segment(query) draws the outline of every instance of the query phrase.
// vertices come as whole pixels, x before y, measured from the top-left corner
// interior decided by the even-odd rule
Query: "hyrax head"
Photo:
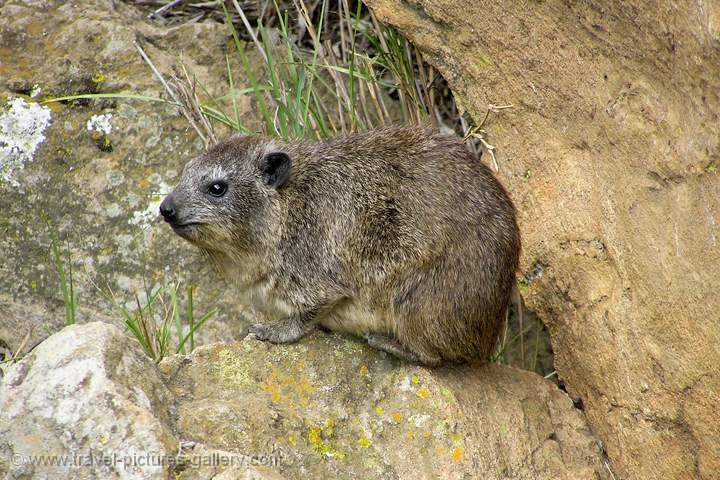
[[[288,154],[271,142],[256,137],[235,136],[218,144],[186,164],[180,181],[173,191],[162,202],[159,209],[161,215],[177,234],[204,250],[229,253],[252,249],[267,231],[267,223],[273,216],[278,199],[278,190],[284,186],[290,177],[292,162]]]

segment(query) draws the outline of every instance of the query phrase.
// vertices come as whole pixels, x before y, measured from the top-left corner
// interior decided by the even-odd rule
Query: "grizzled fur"
[[[487,167],[473,158],[459,139],[421,128],[389,128],[343,137],[324,143],[285,142],[250,136],[236,136],[219,144],[186,165],[179,185],[165,200],[160,210],[177,233],[209,254],[230,277],[241,293],[270,314],[274,321],[249,327],[258,339],[279,343],[297,341],[317,325],[365,337],[371,345],[405,359],[430,365],[488,357],[495,347],[514,283],[521,241],[511,200]]]

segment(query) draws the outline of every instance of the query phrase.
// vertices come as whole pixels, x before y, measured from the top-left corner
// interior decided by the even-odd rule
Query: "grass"
[[[60,288],[63,296],[63,301],[65,309],[65,325],[71,325],[76,323],[77,301],[77,293],[74,288],[72,266],[69,249],[67,249],[64,257],[61,253],[59,244],[56,232],[51,232],[51,252],[59,279]]]
[[[339,1],[334,15],[338,18],[339,40],[334,45],[322,37],[327,30],[328,1],[323,1],[311,13],[303,0],[295,2],[293,15],[301,21],[310,39],[308,45],[299,41],[299,32],[291,27],[290,13],[274,3],[276,26],[268,29],[259,18],[254,28],[237,1],[232,2],[234,13],[221,3],[226,26],[233,40],[233,58],[226,55],[227,93],[217,97],[211,96],[205,86],[198,83],[184,66],[181,78],[165,78],[138,44],[138,50],[174,103],[179,104],[185,116],[207,146],[216,142],[215,123],[236,132],[247,133],[253,132],[285,139],[326,139],[339,134],[365,130],[398,122],[409,124],[434,123],[434,117],[429,115],[432,96],[428,85],[416,82],[415,68],[427,78],[428,72],[419,53],[392,28],[380,26],[373,16],[363,9],[360,2],[352,13],[346,1]],[[246,122],[239,113],[238,100],[249,95],[260,118]],[[387,104],[390,90],[397,92],[400,115],[395,117]],[[248,86],[238,90],[233,65],[238,65]],[[241,19],[242,31],[234,24],[231,12]],[[253,52],[249,52],[243,36],[248,37]]]
[[[126,92],[81,94],[44,99],[49,102],[113,98],[165,103],[177,106],[207,147],[217,142],[216,129],[221,126],[239,133],[259,133],[285,139],[326,139],[340,134],[366,130],[395,123],[438,125],[438,112],[431,83],[436,77],[432,68],[425,64],[419,52],[392,28],[380,25],[372,14],[359,1],[351,12],[348,0],[337,1],[337,10],[331,11],[327,0],[318,3],[310,10],[303,0],[296,0],[291,11],[273,2],[275,27],[266,27],[260,17],[254,27],[237,1],[226,2],[233,8],[229,11],[225,2],[219,2],[227,30],[232,38],[232,52],[226,58],[227,91],[221,95],[213,97],[184,65],[179,76],[166,76],[159,71],[140,45],[135,46],[168,95],[167,99]],[[259,118],[244,119],[240,114],[238,104],[242,97],[249,97]],[[247,86],[238,89],[237,78],[242,78]],[[336,20],[331,28],[327,24],[328,15]],[[299,23],[303,25],[305,36],[298,33]],[[243,38],[250,38],[249,49]],[[233,22],[240,18],[240,28]]]
[[[294,13],[304,26],[310,41],[305,44],[298,40],[300,33],[290,28],[290,11],[281,9],[275,2],[277,28],[267,28],[260,18],[253,29],[237,1],[232,2],[236,12],[243,20],[242,25],[263,65],[259,76],[252,67],[245,46],[240,40],[240,34],[231,20],[229,11],[225,8],[226,25],[234,39],[235,53],[239,58],[261,118],[260,132],[285,139],[300,138],[323,140],[340,134],[366,130],[394,123],[414,124],[433,123],[428,82],[418,82],[416,71],[427,77],[426,67],[418,51],[393,29],[379,24],[371,12],[364,10],[360,1],[352,12],[346,0],[337,2],[337,10],[330,11],[328,1],[322,1],[311,13],[303,0],[294,1]],[[231,122],[226,125],[237,131],[246,131],[250,128],[238,118]],[[332,34],[326,23],[331,15],[339,33]],[[390,92],[397,93],[397,100],[390,102]],[[334,42],[325,39],[323,35],[334,36]]]
[[[132,308],[118,299],[114,292],[109,290],[103,294],[112,304],[116,313],[124,322],[129,332],[136,338],[147,354],[157,362],[170,354],[177,353],[187,354],[193,351],[195,347],[195,334],[207,321],[217,313],[217,309],[213,308],[198,319],[195,318],[193,307],[193,287],[186,287],[186,295],[184,323],[181,312],[181,302],[178,294],[179,285],[158,287],[153,291],[148,291],[142,301],[140,295],[136,294],[131,302]],[[172,341],[172,327],[175,327],[175,345]]]
[[[185,314],[181,314],[181,300],[178,294],[179,285],[159,287],[143,295],[144,301],[137,292],[130,302],[122,302],[112,290],[101,291],[102,296],[112,304],[114,312],[121,319],[132,336],[137,339],[147,354],[157,362],[169,354],[176,353],[191,353],[195,347],[195,334],[207,321],[217,313],[217,309],[213,308],[198,319],[195,317],[193,296],[195,287],[189,286],[185,288]],[[63,255],[56,233],[51,231],[51,255],[57,272],[65,310],[65,326],[75,324],[78,301],[77,293],[74,287],[73,273],[69,247]],[[27,335],[17,352],[8,361],[13,361],[18,358],[28,339]],[[171,329],[174,325],[176,341],[174,345]]]
[[[552,377],[554,373],[552,360],[553,356],[549,338],[543,323],[535,313],[525,308],[519,294],[513,298],[511,306],[508,310],[504,324],[504,329],[494,355],[490,358],[492,362],[510,365],[535,372],[548,378]]]

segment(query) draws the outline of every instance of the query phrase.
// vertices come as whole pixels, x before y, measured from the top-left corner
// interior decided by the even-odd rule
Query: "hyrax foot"
[[[371,347],[387,352],[402,360],[412,363],[420,364],[433,367],[440,365],[442,361],[440,357],[436,355],[430,355],[423,353],[410,351],[397,340],[383,335],[375,334],[366,334],[365,337]]]
[[[274,343],[291,343],[297,341],[308,333],[313,327],[292,317],[277,321],[263,324],[260,323],[249,326],[248,331],[255,336],[258,340],[267,341]]]

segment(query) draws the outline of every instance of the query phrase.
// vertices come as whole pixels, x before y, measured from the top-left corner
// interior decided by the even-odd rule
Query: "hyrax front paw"
[[[254,335],[258,340],[267,341],[274,343],[291,343],[297,341],[307,333],[310,329],[301,323],[291,318],[292,319],[285,319],[280,321],[263,324],[260,323],[249,326],[248,332]]]
[[[248,327],[248,333],[254,335],[256,339],[264,341],[269,340],[272,332],[272,327],[268,324],[263,324],[257,323],[259,324],[253,324]]]

